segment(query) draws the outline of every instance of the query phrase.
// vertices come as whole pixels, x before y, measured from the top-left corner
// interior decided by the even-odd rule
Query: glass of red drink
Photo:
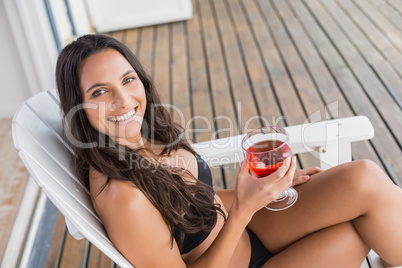
[[[285,159],[292,156],[289,137],[285,129],[279,126],[264,126],[264,127],[256,129],[248,133],[242,140],[242,146],[245,158],[249,166],[250,173],[254,176],[258,178],[264,177],[269,175],[276,171],[283,163]],[[288,208],[296,202],[298,195],[294,188],[291,187],[286,190],[275,200],[266,206],[267,209],[277,211]]]

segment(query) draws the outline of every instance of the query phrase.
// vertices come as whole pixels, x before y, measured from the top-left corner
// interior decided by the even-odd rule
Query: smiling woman
[[[68,119],[71,141],[75,154],[74,167],[77,177],[89,190],[94,208],[101,219],[112,242],[128,261],[137,267],[252,267],[359,267],[371,248],[391,264],[401,264],[402,233],[394,231],[402,224],[402,192],[372,161],[360,160],[340,165],[325,171],[315,167],[296,171],[296,161],[289,159],[274,173],[258,179],[250,175],[248,164],[243,164],[236,178],[236,188],[232,190],[213,191],[210,169],[181,135],[183,130],[173,122],[167,110],[162,106],[153,83],[136,58],[124,45],[110,37],[99,35],[85,35],[64,48],[59,57],[56,69],[56,78],[62,109]],[[300,197],[293,206],[280,212],[267,211],[264,207],[290,186],[296,186]],[[96,146],[80,146],[84,144],[96,144]]]

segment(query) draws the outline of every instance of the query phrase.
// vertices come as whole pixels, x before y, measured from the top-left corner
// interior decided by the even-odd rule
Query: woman
[[[56,78],[62,109],[67,117],[72,136],[80,143],[75,145],[75,170],[78,177],[90,191],[94,208],[103,222],[110,239],[127,260],[137,267],[359,267],[371,247],[385,260],[394,265],[401,265],[402,231],[402,192],[373,162],[361,160],[341,165],[326,171],[315,168],[295,171],[295,161],[290,159],[276,172],[269,176],[256,180],[249,175],[247,165],[242,165],[237,177],[237,184],[234,190],[213,191],[210,170],[181,136],[181,129],[173,123],[167,111],[160,104],[159,98],[151,80],[133,54],[124,45],[110,37],[98,35],[86,35],[64,48],[59,56],[56,69]],[[297,186],[299,198],[295,205],[281,212],[271,212],[263,208],[290,185]]]

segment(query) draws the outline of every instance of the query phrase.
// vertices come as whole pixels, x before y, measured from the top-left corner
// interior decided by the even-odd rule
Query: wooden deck
[[[372,140],[353,144],[353,159],[368,158],[379,164],[397,185],[402,186],[402,155],[401,151],[402,131],[402,2],[397,0],[196,0],[193,1],[194,17],[186,21],[109,33],[130,47],[153,77],[164,103],[170,103],[182,112],[173,111],[174,119],[188,127],[189,138],[196,142],[243,133],[262,124],[274,124],[291,125],[357,115],[366,115],[375,127],[375,136]],[[46,267],[77,267],[88,263],[88,267],[112,267],[110,260],[84,240],[76,241],[65,232],[63,218],[60,214],[54,229],[51,249],[47,258]],[[213,169],[216,188],[234,188],[235,168]],[[317,160],[312,156],[299,157],[299,166],[304,167],[316,164]],[[61,255],[60,247],[63,243],[65,249]],[[5,153],[2,146],[2,162]]]
[[[11,119],[1,119],[0,122],[0,263],[1,263],[13,225],[15,219],[22,199],[29,175],[21,160],[19,159],[18,154],[13,145],[11,133]]]

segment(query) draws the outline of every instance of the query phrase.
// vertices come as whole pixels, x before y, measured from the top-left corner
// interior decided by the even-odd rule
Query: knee
[[[382,172],[381,168],[374,162],[372,160],[364,159],[360,159],[352,162],[351,163],[356,170],[364,175],[371,174]]]
[[[363,159],[361,160],[356,160],[350,163],[350,167],[348,172],[350,172],[350,176],[346,176],[352,181],[349,181],[350,186],[357,194],[358,192],[372,196],[383,191],[383,186],[388,186],[392,184],[391,180],[388,177],[376,163],[370,160]]]
[[[360,177],[364,180],[370,182],[371,180],[375,183],[377,183],[382,180],[387,179],[388,181],[390,180],[380,167],[374,162],[370,160],[366,159],[359,159],[361,160],[356,160],[352,162],[354,164],[354,168],[357,173],[358,174],[362,174],[358,177]]]

